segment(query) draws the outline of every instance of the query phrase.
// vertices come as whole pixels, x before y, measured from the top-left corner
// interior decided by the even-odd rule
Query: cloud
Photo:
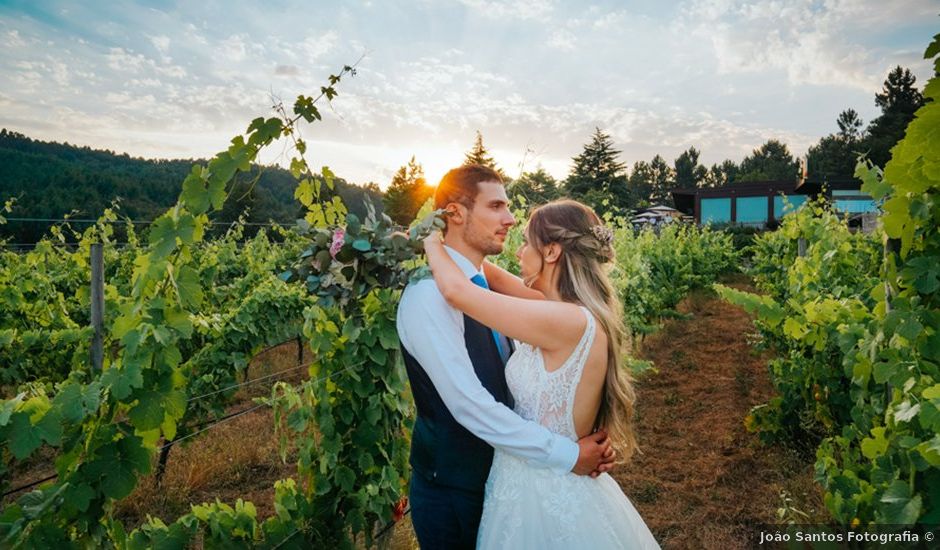
[[[334,31],[328,31],[319,36],[309,36],[304,39],[300,46],[300,52],[302,57],[310,61],[318,59],[333,49],[338,39],[338,34]]]
[[[136,73],[147,64],[147,58],[141,54],[135,54],[120,47],[112,47],[106,55],[107,64],[112,70],[123,72],[131,72]]]
[[[563,51],[573,51],[576,47],[576,36],[570,31],[566,29],[556,29],[551,34],[548,42],[550,46]]]
[[[274,74],[280,76],[294,76],[299,75],[300,71],[298,67],[294,65],[280,65],[280,64],[275,67]]]
[[[165,55],[167,54],[169,49],[170,43],[170,37],[163,35],[158,36],[150,36],[150,41],[160,54]]]
[[[459,0],[461,4],[473,10],[478,14],[493,19],[513,19],[545,21],[554,10],[553,2],[546,0]]]
[[[680,32],[688,32],[712,47],[719,74],[758,73],[776,70],[783,71],[790,86],[811,85],[846,87],[869,91],[877,87],[884,60],[873,48],[861,45],[856,37],[872,31],[873,13],[881,15],[890,4],[889,18],[897,18],[899,10],[895,4],[861,0],[832,0],[821,3],[815,0],[795,0],[784,2],[773,0],[696,0],[689,3],[674,28]],[[897,3],[908,5],[907,22],[911,21],[911,11],[926,11],[922,2],[914,9],[916,2],[903,0]]]
[[[224,40],[219,44],[221,53],[229,60],[238,62],[245,59],[247,52],[247,48],[245,42],[244,37],[240,35],[233,35]]]

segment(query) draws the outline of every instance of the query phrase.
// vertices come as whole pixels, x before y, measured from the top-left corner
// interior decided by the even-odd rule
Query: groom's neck
[[[485,257],[484,253],[471,245],[464,240],[461,234],[456,233],[452,234],[449,231],[444,240],[445,245],[453,249],[462,255],[474,265],[478,270],[482,270],[482,264]]]

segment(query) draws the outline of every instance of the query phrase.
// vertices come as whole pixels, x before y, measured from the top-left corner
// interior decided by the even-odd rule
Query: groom
[[[570,471],[583,475],[609,470],[613,459],[605,433],[599,431],[576,442],[553,433],[537,423],[525,420],[512,411],[513,400],[504,377],[504,366],[513,349],[511,341],[448,305],[431,277],[409,285],[403,292],[397,315],[397,328],[417,411],[413,432],[410,462],[413,470],[410,489],[412,521],[420,546],[425,550],[441,548],[474,548],[482,511],[484,487],[493,458],[493,446],[541,465],[562,475]],[[486,285],[481,269],[485,256],[501,253],[508,230],[515,224],[501,177],[492,169],[479,165],[466,165],[449,171],[440,182],[434,195],[434,208],[449,210],[445,238],[448,252],[467,277],[482,287]]]

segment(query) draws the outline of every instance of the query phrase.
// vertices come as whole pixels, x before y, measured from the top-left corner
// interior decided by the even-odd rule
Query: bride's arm
[[[441,241],[439,232],[435,232],[424,241],[427,258],[439,290],[449,304],[483,324],[498,331],[507,336],[550,351],[570,347],[583,332],[586,324],[586,318],[576,313],[579,309],[573,304],[548,300],[532,300],[503,295],[479,287],[468,279],[447,253]]]
[[[506,295],[535,300],[545,300],[544,294],[539,291],[526,286],[521,278],[498,266],[484,259],[483,265],[483,269],[489,288],[495,292]]]

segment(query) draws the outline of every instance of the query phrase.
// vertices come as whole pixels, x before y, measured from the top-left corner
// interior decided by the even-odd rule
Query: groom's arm
[[[565,473],[573,470],[579,457],[579,444],[553,432],[535,422],[525,420],[497,401],[483,386],[475,374],[463,337],[462,315],[449,306],[440,294],[432,280],[425,280],[410,288],[403,297],[398,312],[397,323],[399,335],[405,348],[422,365],[448,409],[457,421],[469,431],[492,446],[500,448],[514,455],[535,460],[560,473]]]

